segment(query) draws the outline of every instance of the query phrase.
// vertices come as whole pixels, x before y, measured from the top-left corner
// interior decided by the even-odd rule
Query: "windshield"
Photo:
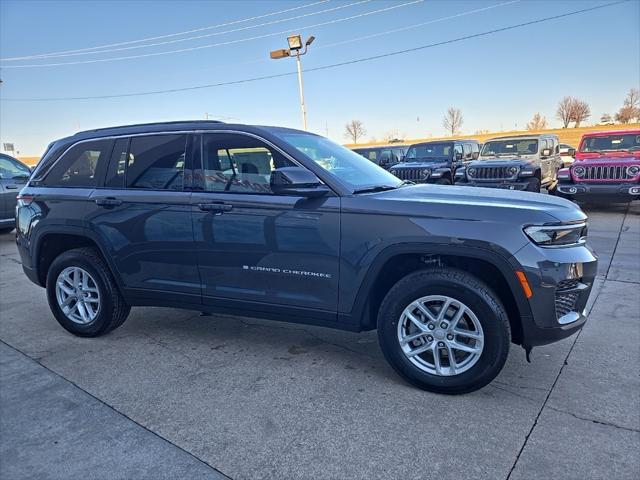
[[[538,150],[538,141],[535,139],[516,139],[512,140],[490,141],[484,144],[481,155],[482,157],[487,156],[514,156],[536,154]]]
[[[614,135],[586,137],[581,144],[580,151],[585,153],[594,152],[629,151],[640,151],[640,135],[636,134],[624,134],[622,135]]]
[[[447,159],[451,158],[451,154],[453,146],[453,143],[430,143],[427,144],[411,146],[408,151],[405,157],[405,162],[432,161]]]
[[[354,191],[376,186],[393,187],[401,186],[402,182],[395,176],[355,152],[337,144],[323,137],[310,134],[286,132],[273,132],[314,161],[331,175],[335,177]]]

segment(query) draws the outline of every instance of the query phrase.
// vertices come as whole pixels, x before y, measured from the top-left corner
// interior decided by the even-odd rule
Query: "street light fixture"
[[[300,100],[303,124],[304,130],[307,130],[307,121],[302,75],[302,70],[300,57],[306,54],[309,46],[312,44],[315,39],[314,35],[309,37],[304,44],[304,50],[301,35],[298,34],[287,37],[289,49],[281,49],[270,51],[270,59],[277,59],[295,56],[296,58],[298,77]]]

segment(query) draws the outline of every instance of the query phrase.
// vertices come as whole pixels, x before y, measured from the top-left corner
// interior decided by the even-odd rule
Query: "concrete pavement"
[[[221,473],[233,478],[636,478],[640,473],[640,205],[591,211],[591,242],[601,257],[598,284],[593,294],[591,319],[580,335],[534,350],[532,364],[527,364],[522,350],[513,346],[503,373],[486,389],[461,397],[433,395],[408,386],[394,374],[381,357],[374,331],[362,334],[228,316],[200,317],[191,311],[136,307],[121,329],[99,339],[75,338],[59,327],[49,312],[43,290],[32,284],[22,274],[12,235],[0,237],[0,338],[7,346],[0,348],[2,418],[0,478],[158,478],[158,472],[165,472],[167,477],[214,478]],[[111,429],[108,456],[113,462],[86,461],[73,449],[79,438],[99,439],[105,429]],[[75,398],[76,407],[60,411],[61,398]],[[40,378],[53,376],[57,385],[36,390],[37,385],[50,385]],[[62,442],[72,453],[56,456]],[[43,426],[53,424],[47,436],[42,434]],[[193,467],[194,474],[180,474]]]

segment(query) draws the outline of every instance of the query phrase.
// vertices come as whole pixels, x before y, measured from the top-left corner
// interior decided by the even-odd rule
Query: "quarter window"
[[[94,140],[96,141],[83,142],[74,146],[56,162],[51,170],[45,178],[43,184],[47,186],[74,187],[92,187],[96,186],[96,173],[100,165],[106,162],[111,152],[111,148],[113,144],[113,140]]]
[[[253,137],[235,134],[204,134],[203,139],[203,162],[204,190],[209,191],[242,192],[247,193],[271,193],[270,182],[271,173],[274,169],[294,165],[279,153]]]
[[[165,135],[156,135],[132,137],[126,168],[126,188],[138,188],[160,190],[183,190],[184,169],[186,150],[187,135],[181,134],[169,134]]]

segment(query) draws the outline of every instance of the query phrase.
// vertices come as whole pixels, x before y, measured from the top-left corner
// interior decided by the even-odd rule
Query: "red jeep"
[[[558,182],[557,192],[562,196],[580,201],[628,202],[634,200],[640,199],[640,129],[632,130],[597,132],[585,134],[582,138],[579,148],[575,155],[575,163],[569,168],[561,169],[558,173]]]

